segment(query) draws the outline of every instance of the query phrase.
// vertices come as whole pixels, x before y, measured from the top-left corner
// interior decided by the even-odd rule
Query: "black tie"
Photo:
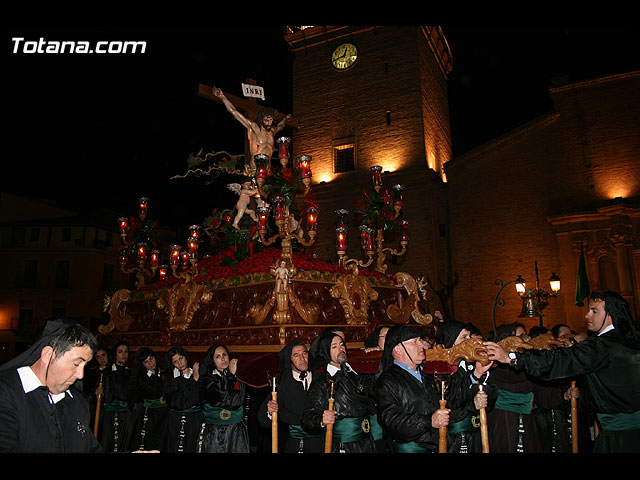
[[[304,371],[300,373],[300,379],[303,383],[303,387],[305,391],[306,391],[308,387],[307,378],[307,371]]]

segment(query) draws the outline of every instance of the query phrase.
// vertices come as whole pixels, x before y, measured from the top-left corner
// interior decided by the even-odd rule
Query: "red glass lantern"
[[[128,230],[128,218],[124,217],[122,217],[118,219],[120,235],[126,235],[126,234]]]
[[[151,255],[151,268],[155,270],[158,266],[159,258],[159,251],[157,250],[152,250]]]
[[[339,251],[346,251],[347,246],[346,245],[346,238],[347,228],[343,226],[340,226],[336,228],[336,249]]]
[[[147,256],[147,248],[145,244],[144,243],[140,243],[137,245],[137,249],[138,261],[143,262],[146,260]]]
[[[300,170],[300,174],[303,179],[312,177],[310,166],[311,156],[307,155],[303,155],[298,157],[296,161],[297,165]]]
[[[171,245],[170,262],[171,265],[178,265],[180,260],[181,245]]]
[[[380,186],[382,183],[381,177],[382,167],[380,166],[372,166],[374,167],[370,167],[370,169],[372,173],[372,182],[374,186]]]
[[[142,197],[138,199],[139,205],[139,215],[141,219],[144,219],[147,213],[148,202],[148,198],[144,197]]]
[[[310,206],[307,211],[308,217],[308,227],[310,231],[315,231],[317,228],[318,208],[315,206]]]

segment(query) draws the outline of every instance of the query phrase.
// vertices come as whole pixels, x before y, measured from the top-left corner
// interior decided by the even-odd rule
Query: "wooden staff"
[[[489,446],[489,442],[487,424],[487,419],[486,410],[484,407],[480,409],[480,423],[481,433],[482,453],[490,453]],[[479,391],[482,392],[484,385],[479,383]]]
[[[271,428],[271,433],[272,453],[278,453],[278,412],[276,411],[272,413]],[[276,381],[276,377],[273,377],[273,382],[272,384],[273,388],[271,394],[272,400],[277,403]]]
[[[101,372],[100,376],[100,380],[98,388],[100,392],[97,396],[96,410],[95,414],[94,429],[94,435],[97,439],[98,436],[99,422],[101,406],[101,401],[103,381],[103,375]]]
[[[327,453],[332,453],[333,434],[333,430],[334,424],[332,423],[326,425],[325,443],[325,447],[324,452]],[[328,411],[334,411],[334,381],[329,380],[330,390]]]
[[[577,404],[577,399],[572,396],[571,401],[571,420],[572,442],[572,453],[578,453],[578,427]],[[571,381],[571,388],[576,388],[576,381]]]
[[[447,453],[447,426],[439,427],[439,453]],[[446,384],[444,380],[440,380],[440,378],[436,375],[435,377],[437,382],[440,382],[440,386],[441,385],[439,389],[441,393],[441,399],[439,400],[439,404],[441,409],[445,409],[447,404],[445,397],[446,388]]]

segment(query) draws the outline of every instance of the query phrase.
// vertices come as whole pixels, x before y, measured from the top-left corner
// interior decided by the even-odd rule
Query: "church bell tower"
[[[405,271],[415,276],[425,275],[437,286],[450,280],[446,192],[446,181],[443,166],[452,156],[447,91],[447,77],[452,68],[450,52],[441,28],[434,26],[311,26],[307,27],[286,27],[285,38],[293,54],[293,114],[299,123],[292,140],[292,158],[306,154],[312,157],[313,191],[320,207],[319,232],[314,250],[323,259],[336,259],[334,210],[345,209],[352,212],[363,191],[370,189],[371,167],[381,166],[384,189],[402,184],[404,200],[403,213],[409,224],[410,243],[406,255],[390,258],[388,272]],[[349,257],[361,257],[356,225],[351,222],[349,234],[353,237],[348,250]],[[399,247],[397,239],[390,236],[385,245],[394,248]]]

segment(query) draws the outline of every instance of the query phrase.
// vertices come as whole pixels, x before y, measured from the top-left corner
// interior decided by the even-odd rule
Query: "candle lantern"
[[[157,269],[159,260],[159,251],[155,249],[151,251],[151,267],[154,272]]]
[[[378,188],[382,185],[382,181],[381,177],[382,167],[380,166],[374,166],[370,168],[372,175],[372,182],[373,186]]]
[[[402,222],[401,245],[403,242],[404,244],[408,243],[409,239],[408,230],[408,221],[404,220]]]
[[[146,217],[148,204],[148,198],[146,197],[142,197],[138,199],[139,205],[139,215],[140,219],[144,219]]]
[[[286,165],[288,161],[289,155],[288,147],[290,143],[290,137],[281,137],[276,140],[279,146],[278,150],[278,154],[280,161],[281,165]]]
[[[403,197],[402,192],[405,186],[401,185],[397,184],[397,185],[393,186],[394,194],[394,206],[398,210],[402,208],[403,204]]]
[[[137,246],[138,261],[141,263],[145,261],[147,257],[147,249],[146,244],[140,242]]]
[[[124,238],[126,236],[128,229],[128,218],[124,217],[122,217],[118,219],[120,235]]]
[[[301,178],[304,179],[312,177],[310,166],[311,156],[307,155],[300,155],[296,160],[296,165],[300,170]]]
[[[308,219],[308,227],[309,231],[316,231],[317,227],[318,208],[316,206],[312,205],[307,209]]]
[[[165,279],[167,275],[168,271],[168,266],[166,265],[161,265],[159,268],[159,276],[161,280]]]
[[[373,244],[374,234],[374,230],[366,225],[360,225],[359,229],[361,233],[361,245],[364,250],[370,252],[374,250]]]
[[[195,225],[195,224],[188,227],[190,232],[189,236],[191,237],[189,238],[194,238],[199,239],[199,225]]]
[[[273,198],[273,202],[275,206],[274,209],[274,218],[276,221],[280,221],[284,220],[285,216],[285,204],[284,206],[285,201],[283,195],[275,195]]]
[[[130,247],[124,246],[123,246],[120,251],[120,263],[124,266],[128,262],[129,248]]]
[[[336,249],[340,252],[345,252],[346,250],[346,238],[347,228],[344,226],[340,226],[336,228]]]
[[[184,269],[187,269],[189,265],[189,256],[190,258],[189,252],[185,251],[181,253],[182,257],[182,265]]]
[[[269,157],[264,154],[258,154],[254,156],[254,161],[256,165],[256,175],[257,181],[259,186],[262,186],[269,170]]]
[[[257,210],[259,221],[259,228],[261,231],[265,231],[267,227],[267,221],[270,210],[270,207],[266,206],[261,206],[257,208]]]
[[[199,239],[195,237],[192,236],[187,239],[187,244],[190,254],[192,258],[195,258],[198,249]]]
[[[181,246],[179,245],[171,245],[170,262],[171,266],[177,265],[179,264],[180,258]]]

